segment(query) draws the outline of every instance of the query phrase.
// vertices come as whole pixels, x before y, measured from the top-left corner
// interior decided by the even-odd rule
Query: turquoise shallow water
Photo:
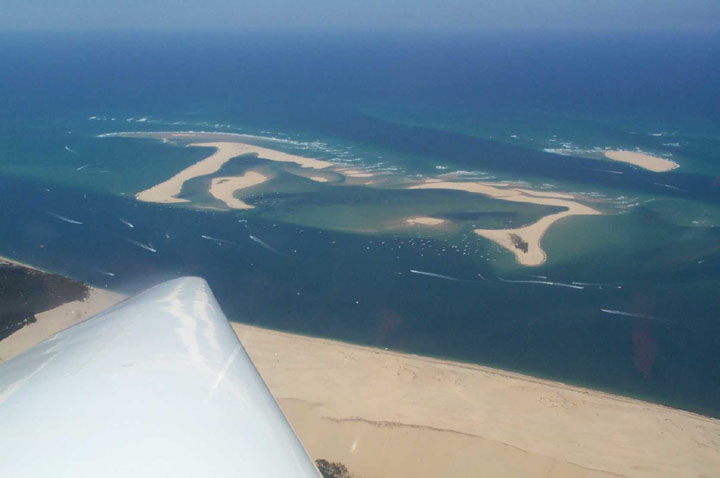
[[[249,34],[133,34],[54,36],[4,33],[0,58],[6,72],[0,79],[0,253],[99,285],[133,293],[159,280],[189,274],[206,276],[230,318],[286,330],[502,367],[720,415],[720,190],[718,61],[717,39],[701,37],[638,37],[621,39],[631,47],[616,55],[619,40],[603,38],[444,37],[292,35],[266,32]],[[473,227],[500,228],[527,224],[557,209],[508,202],[453,191],[418,191],[316,183],[285,172],[241,196],[256,209],[231,212],[139,203],[132,196],[206,156],[208,151],[144,139],[98,138],[98,134],[121,131],[194,130],[245,133],[274,138],[273,148],[416,180],[454,172],[471,179],[527,181],[531,187],[578,193],[607,216],[573,217],[552,227],[542,242],[550,260],[540,268],[519,267],[507,251],[472,234]],[[682,168],[660,175],[597,159],[546,153],[559,143],[578,150],[609,147],[638,148],[677,159]],[[445,229],[391,227],[414,215],[440,216],[453,224]],[[209,178],[188,182],[182,194],[201,205],[218,206],[205,192]],[[270,167],[261,159],[245,159],[228,163],[220,174],[239,174],[251,167]]]

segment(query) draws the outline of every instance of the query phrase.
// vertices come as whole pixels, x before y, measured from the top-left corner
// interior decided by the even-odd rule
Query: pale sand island
[[[234,194],[238,190],[247,188],[265,182],[268,178],[264,175],[258,172],[250,171],[241,176],[212,178],[211,185],[209,191],[212,196],[223,202],[229,207],[235,209],[251,209],[255,207],[235,197]]]
[[[210,156],[186,168],[165,181],[136,194],[137,199],[144,202],[167,203],[181,203],[190,201],[176,197],[181,193],[183,185],[188,180],[201,176],[213,174],[221,169],[223,165],[233,158],[247,154],[254,153],[263,158],[271,161],[295,163],[305,168],[324,169],[334,164],[329,162],[290,154],[245,143],[224,141],[220,142],[194,143],[187,145],[191,147],[206,147],[215,148],[215,152]],[[183,137],[179,133],[172,137]]]
[[[425,183],[409,187],[413,189],[449,189],[481,194],[502,200],[563,207],[567,210],[546,216],[532,224],[521,228],[499,229],[474,229],[475,233],[493,241],[514,254],[517,262],[526,266],[539,266],[546,262],[547,258],[545,251],[541,248],[541,240],[548,229],[558,220],[575,215],[598,215],[603,213],[575,201],[573,196],[569,194],[513,188],[495,183],[467,182],[456,182],[429,180]]]
[[[125,132],[100,135],[104,137],[127,137],[157,139],[166,142],[179,139],[202,141],[188,144],[189,147],[208,147],[215,148],[215,152],[208,157],[188,167],[166,180],[135,195],[137,200],[164,204],[187,203],[191,201],[178,197],[185,183],[191,179],[216,173],[231,159],[248,154],[255,154],[262,159],[283,163],[291,163],[307,169],[317,170],[330,169],[348,179],[362,179],[376,177],[375,173],[346,168],[330,162],[287,153],[242,142],[245,138],[257,140],[261,138],[238,134],[199,132]],[[210,194],[233,209],[252,209],[252,206],[234,197],[234,191],[260,184],[270,178],[260,179],[261,173],[251,172],[242,176],[217,178],[211,179]],[[332,179],[324,175],[288,170],[292,174],[303,177],[319,183],[327,183]]]
[[[421,216],[423,217],[415,217],[409,218],[405,221],[412,225],[416,225],[435,226],[440,225],[446,222],[445,220],[439,218],[427,217]]]
[[[605,157],[617,161],[628,163],[653,172],[666,172],[678,168],[679,164],[673,161],[640,152],[621,150],[604,151]]]
[[[418,478],[495,476],[512,477],[711,477],[720,469],[720,421],[671,408],[480,366],[415,356],[269,330],[233,323],[234,329],[311,456],[344,463],[355,478]],[[124,295],[93,288],[86,302],[69,303],[37,315],[38,320],[0,341],[0,360],[6,360],[63,329],[123,299]]]
[[[375,176],[375,174],[358,170],[352,169],[347,169],[341,168],[336,170],[344,175],[344,176],[354,178],[370,178]]]

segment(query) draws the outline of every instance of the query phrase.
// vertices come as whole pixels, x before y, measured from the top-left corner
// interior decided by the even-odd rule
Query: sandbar
[[[531,225],[519,228],[497,229],[475,229],[474,233],[493,241],[513,253],[517,262],[526,266],[539,266],[546,262],[547,256],[541,245],[541,240],[548,229],[558,220],[575,215],[597,215],[603,213],[570,199],[574,196],[562,193],[504,187],[497,184],[473,182],[443,182],[432,181],[410,187],[413,189],[450,189],[482,194],[501,200],[562,207],[567,210],[546,216]]]
[[[374,176],[374,174],[369,172],[365,172],[357,170],[351,169],[338,169],[336,170],[344,175],[344,176],[354,178],[369,178]]]
[[[254,171],[250,171],[241,176],[212,178],[211,184],[209,192],[214,197],[219,200],[224,202],[229,207],[235,209],[251,209],[255,207],[248,204],[234,196],[235,191],[253,186],[265,182],[268,178],[264,175]]]
[[[445,220],[437,218],[429,217],[413,217],[406,220],[407,223],[415,225],[423,225],[432,226],[439,225],[445,222]]]
[[[653,172],[666,172],[678,168],[679,164],[671,160],[665,159],[640,152],[621,150],[613,150],[609,151],[605,151],[604,154],[608,159],[610,159],[631,164]]]
[[[165,203],[182,203],[190,201],[177,197],[180,193],[185,182],[196,177],[212,174],[221,169],[223,165],[233,158],[243,155],[253,153],[264,159],[272,161],[293,163],[305,168],[324,169],[334,164],[329,162],[290,154],[249,144],[237,142],[208,142],[188,144],[191,147],[208,147],[215,148],[215,152],[210,156],[186,168],[165,181],[134,195],[138,200],[146,202]]]

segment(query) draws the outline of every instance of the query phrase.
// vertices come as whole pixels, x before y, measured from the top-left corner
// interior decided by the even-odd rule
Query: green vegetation
[[[57,275],[43,272],[0,261],[0,341],[26,325],[36,321],[35,314],[51,309],[68,302],[86,299],[89,289],[84,283]]]
[[[323,459],[319,459],[315,461],[315,463],[318,469],[324,478],[351,478],[351,476],[346,467],[346,466],[340,463],[332,462]]]

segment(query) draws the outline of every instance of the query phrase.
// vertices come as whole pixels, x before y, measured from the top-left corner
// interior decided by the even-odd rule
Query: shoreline
[[[343,165],[295,155],[240,142],[242,135],[183,132],[154,132],[150,133],[116,133],[103,136],[148,138],[167,142],[174,139],[183,139],[193,141],[188,147],[212,147],[216,150],[209,156],[184,169],[168,179],[134,195],[140,201],[163,203],[190,203],[187,199],[178,198],[186,181],[200,176],[211,175],[219,170],[230,160],[244,154],[255,153],[265,160],[296,164],[309,172],[286,171],[318,182],[329,182],[327,177],[318,174],[314,171],[325,170],[342,175],[349,184],[371,185],[375,181],[361,181],[377,176],[373,173]],[[547,260],[547,255],[541,244],[544,235],[556,221],[576,215],[599,215],[603,213],[577,201],[574,195],[560,192],[535,190],[503,183],[456,181],[433,178],[419,184],[411,181],[407,189],[448,189],[480,194],[501,200],[559,207],[566,210],[544,216],[532,224],[517,228],[491,229],[475,228],[474,234],[489,240],[513,254],[516,262],[521,265],[531,267],[543,265]],[[233,197],[236,190],[260,184],[270,179],[256,171],[249,171],[242,175],[210,179],[209,194],[230,209],[247,210],[255,207]],[[406,219],[405,224],[409,226],[437,226],[449,222],[420,215]],[[219,138],[227,140],[219,142],[200,142]],[[408,181],[401,181],[405,187]]]
[[[123,294],[91,286],[85,283],[87,290],[87,297],[82,300],[70,300],[56,307],[33,314],[36,320],[25,325],[0,341],[0,364],[62,330],[96,314],[124,300],[127,296]],[[47,274],[60,275],[15,260],[0,256],[0,261],[30,270]]]
[[[268,180],[268,177],[256,171],[249,171],[241,176],[212,178],[209,192],[212,196],[226,204],[229,208],[236,209],[253,209],[255,206],[248,204],[233,195],[236,191],[254,186],[262,183]]]
[[[236,157],[254,153],[271,161],[295,163],[304,168],[322,169],[333,165],[332,163],[315,159],[293,155],[241,142],[205,142],[201,143],[189,143],[187,147],[200,147],[215,148],[214,152],[209,156],[182,170],[166,180],[136,194],[135,198],[143,202],[164,203],[186,203],[191,201],[176,197],[181,193],[183,185],[188,181],[197,177],[213,174],[220,170],[227,162]],[[182,133],[169,136],[173,138],[183,137]]]
[[[667,172],[679,168],[680,165],[674,161],[647,154],[642,152],[622,150],[609,150],[604,152],[604,156],[609,159],[630,164],[656,173]]]
[[[417,216],[406,219],[406,223],[411,225],[430,226],[438,226],[444,224],[446,221],[443,219],[426,216]]]
[[[367,477],[394,476],[453,476],[452,468],[461,476],[627,476],[640,477],[703,476],[720,465],[720,421],[708,417],[630,398],[478,365],[388,351],[326,339],[297,335],[235,323],[233,327],[310,454],[345,463],[350,471]],[[698,443],[709,444],[709,448],[698,450]]]
[[[542,249],[541,242],[545,234],[554,223],[564,218],[579,215],[601,215],[601,212],[577,202],[574,196],[564,193],[548,192],[519,188],[508,187],[494,183],[436,181],[431,179],[422,184],[411,186],[410,189],[438,189],[457,190],[485,195],[499,200],[562,207],[567,210],[545,216],[530,225],[517,228],[495,229],[474,229],[474,233],[494,242],[512,253],[519,264],[526,266],[539,266],[545,263],[547,259],[547,253]]]
[[[480,365],[386,350],[329,339],[299,335],[230,322],[286,416],[312,457],[344,463],[352,473],[363,477],[412,476],[420,478],[442,476],[576,476],[599,477],[712,476],[713,470],[720,469],[720,420],[658,404]],[[22,328],[0,343],[0,358],[8,360],[10,350],[16,353],[93,314],[90,307],[78,314],[76,303],[69,303],[37,315],[37,322]],[[121,294],[100,290],[106,294],[105,302],[93,300],[94,313],[126,297]]]

